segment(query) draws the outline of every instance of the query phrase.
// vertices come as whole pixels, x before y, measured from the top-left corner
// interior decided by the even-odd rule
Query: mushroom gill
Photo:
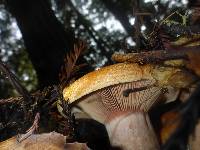
[[[94,119],[104,124],[106,127],[109,137],[111,145],[115,147],[119,147],[124,150],[130,150],[134,149],[139,150],[145,149],[154,150],[159,149],[158,142],[148,116],[148,111],[151,107],[156,101],[159,96],[162,92],[162,88],[154,86],[155,81],[151,80],[138,80],[140,81],[135,81],[111,86],[101,89],[93,93],[86,97],[81,101],[78,104],[82,109]]]
[[[153,84],[155,83],[150,80],[141,80],[137,81],[121,84],[105,88],[99,91],[98,94],[101,96],[102,100],[103,103],[106,108],[111,111],[122,111],[137,110],[148,111],[149,109],[154,103],[157,98],[161,92],[161,89],[163,88],[157,87]]]

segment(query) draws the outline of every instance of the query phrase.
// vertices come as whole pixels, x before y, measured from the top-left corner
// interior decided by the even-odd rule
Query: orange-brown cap
[[[79,79],[77,80],[68,87],[66,87],[63,91],[63,95],[66,100],[68,99],[70,103],[72,103],[77,100],[86,95],[96,91],[104,88],[107,87],[119,84],[131,82],[141,80],[154,80],[154,79],[151,75],[150,77],[152,67],[148,65],[142,66],[137,65],[139,64],[122,63],[118,63],[120,64],[117,64],[105,67],[87,74]]]
[[[69,100],[69,103],[72,103],[77,100],[87,95],[105,88],[116,85],[121,84],[138,81],[149,80],[153,84],[158,87],[161,87],[170,86],[179,88],[184,87],[190,84],[194,81],[194,76],[193,76],[188,72],[184,71],[179,68],[175,67],[169,67],[152,64],[140,65],[136,63],[120,63],[112,65],[111,65],[92,72],[87,74],[74,82],[63,90],[63,95],[66,100]]]

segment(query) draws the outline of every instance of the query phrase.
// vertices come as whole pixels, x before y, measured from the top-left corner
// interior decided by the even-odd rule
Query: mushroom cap
[[[162,87],[169,86],[180,88],[186,87],[187,85],[192,83],[194,81],[194,77],[188,72],[186,72],[182,70],[177,67],[165,67],[153,64],[140,65],[136,63],[120,63],[112,65],[111,65],[89,73],[80,78],[70,85],[64,88],[63,93],[64,98],[70,102],[68,103],[72,103],[77,100],[87,95],[104,88],[120,84],[132,82],[137,81],[147,80],[151,80],[151,83],[155,85],[156,86]]]
[[[87,74],[79,79],[77,80],[68,87],[66,87],[63,91],[63,95],[66,100],[68,99],[70,104],[71,103],[84,96],[93,92],[101,89],[107,87],[123,83],[126,83],[134,81],[143,80],[147,79],[150,80],[154,80],[152,76],[150,76],[151,66],[147,65],[146,65],[142,67],[137,64],[124,63],[121,63],[117,64],[105,67]]]

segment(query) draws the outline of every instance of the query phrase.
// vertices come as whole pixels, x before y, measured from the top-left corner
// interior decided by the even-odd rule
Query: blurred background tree
[[[145,42],[146,38],[153,30],[155,24],[176,10],[185,10],[191,6],[191,4],[197,1],[177,0],[103,0],[20,0],[1,0],[0,5],[0,59],[7,63],[12,70],[20,78],[27,89],[31,91],[50,85],[58,83],[58,74],[63,61],[64,55],[74,48],[73,46],[79,38],[86,41],[88,45],[88,49],[81,58],[80,62],[87,62],[93,69],[112,63],[110,57],[114,52],[134,50],[137,51],[147,49]],[[0,76],[0,97],[2,98],[17,94],[10,86],[5,79]]]

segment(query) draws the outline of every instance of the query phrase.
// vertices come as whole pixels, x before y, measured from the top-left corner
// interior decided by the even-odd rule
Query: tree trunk
[[[54,13],[48,0],[6,0],[6,7],[16,19],[17,23],[22,34],[25,46],[34,67],[37,73],[39,83],[39,87],[43,87],[48,85],[58,83],[58,74],[60,70],[61,63],[63,62],[63,56],[73,47],[74,43],[74,34],[69,31],[65,32],[64,26],[59,22]]]
[[[121,6],[120,3],[121,2],[114,2],[111,0],[101,0],[105,5],[108,10],[114,15],[116,19],[120,21],[120,22],[124,28],[128,35],[132,35],[134,31],[133,25],[132,27],[129,21],[128,14],[127,15],[124,9],[122,4]]]

